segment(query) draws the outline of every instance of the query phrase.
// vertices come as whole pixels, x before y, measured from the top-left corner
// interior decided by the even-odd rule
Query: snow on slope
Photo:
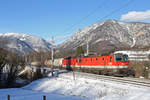
[[[75,79],[74,81],[73,74],[62,74],[57,78],[53,78],[51,79],[47,78],[40,80],[36,81],[25,87],[23,88],[28,89],[29,89],[37,91],[42,91],[48,93],[61,94],[65,95],[69,95],[83,97],[87,98],[90,100],[142,100],[150,100],[150,90],[141,89],[139,88],[124,84],[120,84],[104,80],[95,80],[91,78],[87,78],[79,76],[76,75]],[[143,98],[145,99],[142,99]]]
[[[73,76],[73,73],[67,74],[69,73],[65,73],[60,75],[56,78],[45,78],[35,81],[30,84],[26,86],[21,89],[9,89],[3,90],[5,89],[0,90],[0,100],[4,100],[5,97],[6,99],[6,94],[17,95],[19,95],[14,97],[13,96],[13,100],[24,100],[30,99],[35,100],[42,100],[42,95],[47,95],[49,99],[48,100],[92,100],[150,100],[150,90],[142,89],[143,88],[134,87],[133,85],[125,84],[120,84],[106,80],[94,79],[90,77],[88,78],[83,76],[75,75],[75,79]],[[26,98],[24,99],[23,99],[23,95]]]
[[[91,50],[97,52],[98,54],[102,53],[101,51],[105,48],[107,48],[104,53],[109,50],[112,51],[117,48],[117,49],[133,47],[148,47],[150,44],[150,29],[150,24],[146,23],[134,22],[122,22],[115,20],[105,20],[107,21],[97,23],[85,28],[81,29],[80,29],[72,35],[69,39],[58,45],[58,49],[71,50],[71,49],[75,50],[78,46],[85,46],[88,38],[92,38],[89,41],[89,45],[91,48]],[[116,48],[110,48],[110,44],[111,46]],[[99,41],[100,38],[103,41]],[[95,42],[96,41],[98,42]]]

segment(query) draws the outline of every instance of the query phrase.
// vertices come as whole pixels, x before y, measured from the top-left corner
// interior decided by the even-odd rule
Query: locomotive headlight
[[[125,65],[125,63],[122,63],[122,65]]]
[[[112,65],[111,61],[109,64],[110,65]]]

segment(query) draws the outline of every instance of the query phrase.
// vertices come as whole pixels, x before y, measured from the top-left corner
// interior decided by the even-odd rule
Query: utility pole
[[[54,44],[54,38],[52,36],[51,45],[51,62],[52,60],[51,71],[53,77],[53,69],[54,65],[53,67],[54,61],[54,46],[53,48]]]
[[[89,40],[90,40],[88,36],[87,35],[86,41],[87,39],[87,51],[86,56],[90,55],[89,54]]]

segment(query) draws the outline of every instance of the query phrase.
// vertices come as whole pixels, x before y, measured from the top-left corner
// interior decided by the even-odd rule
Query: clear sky
[[[109,19],[113,19],[125,21],[137,21],[150,22],[150,0],[0,0],[0,33],[6,33],[10,32],[17,33],[25,33],[37,36],[39,36],[45,39],[53,37],[60,37],[67,36],[75,32],[80,28],[81,29],[87,26],[89,26],[97,22],[100,22]],[[64,39],[59,39],[55,42],[58,43]],[[116,9],[121,8],[119,11]],[[72,27],[70,26],[75,25]],[[108,17],[103,17],[106,16]]]

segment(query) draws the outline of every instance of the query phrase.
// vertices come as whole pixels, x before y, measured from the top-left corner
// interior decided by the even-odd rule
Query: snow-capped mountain
[[[1,39],[5,40],[5,44],[1,45],[0,46],[0,47],[5,48],[14,52],[16,52],[20,54],[24,54],[23,55],[31,51],[46,51],[50,50],[50,44],[46,41],[43,39],[39,37],[26,34],[14,33],[7,33],[3,34],[0,34],[0,39]]]
[[[136,22],[122,22],[115,20],[106,20],[106,21],[94,24],[81,30],[81,29],[79,30],[68,40],[59,45],[58,48],[65,49],[74,49],[74,50],[79,46],[85,46],[87,42],[87,39],[89,42],[91,52],[92,51],[96,51],[96,52],[100,51],[104,51],[104,52],[120,48],[141,48],[150,46],[150,24],[146,23]]]

